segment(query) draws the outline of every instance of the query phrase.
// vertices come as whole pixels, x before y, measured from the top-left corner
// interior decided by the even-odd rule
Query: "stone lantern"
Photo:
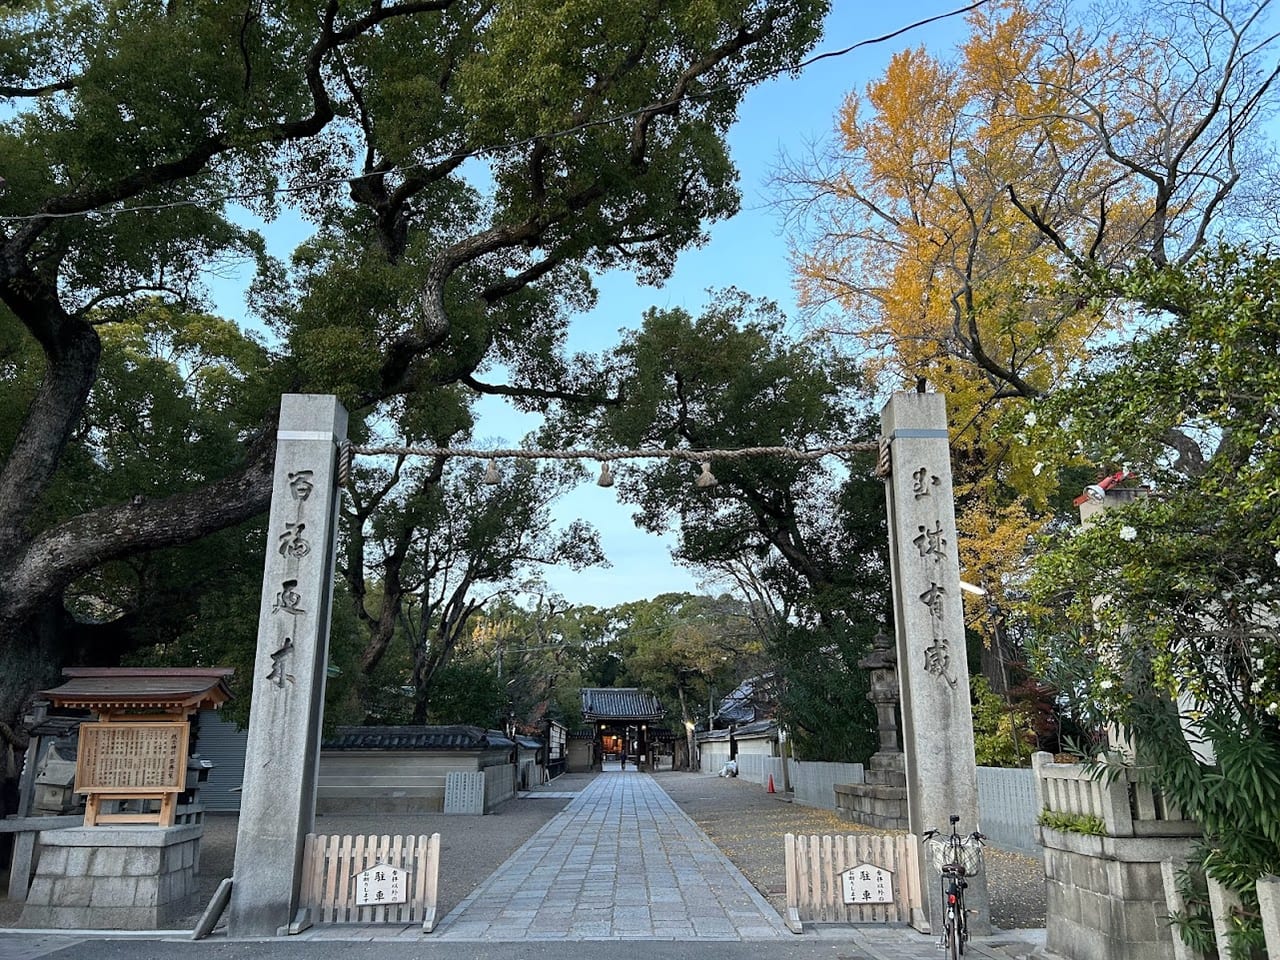
[[[870,690],[866,697],[875,707],[878,721],[879,747],[877,754],[902,754],[902,749],[898,732],[897,709],[900,694],[897,676],[897,656],[892,639],[880,628],[873,639],[873,650],[869,655],[858,662],[858,666],[870,673]]]
[[[835,784],[838,813],[847,819],[880,829],[907,829],[908,821],[905,757],[899,736],[897,709],[900,697],[894,641],[881,628],[874,637],[872,653],[858,662],[858,666],[870,672],[870,690],[867,697],[877,711],[880,749],[869,759],[862,784]]]

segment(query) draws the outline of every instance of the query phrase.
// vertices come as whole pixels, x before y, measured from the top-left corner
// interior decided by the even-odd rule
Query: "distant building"
[[[712,728],[719,729],[740,726],[776,717],[778,693],[776,674],[766,673],[744,680],[720,702],[712,718]]]
[[[604,759],[624,759],[641,770],[650,770],[657,723],[666,715],[660,702],[653,694],[634,688],[585,688],[581,690],[583,720],[590,725],[590,753],[588,769],[602,769]],[[581,769],[584,757],[571,754],[571,769]]]

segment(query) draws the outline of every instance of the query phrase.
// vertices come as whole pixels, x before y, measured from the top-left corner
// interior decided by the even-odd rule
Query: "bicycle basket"
[[[964,867],[964,876],[975,876],[980,873],[982,865],[982,854],[979,842],[970,838],[964,838],[958,848],[954,847],[949,838],[934,838],[930,843],[934,871],[942,874],[944,866],[957,862]]]

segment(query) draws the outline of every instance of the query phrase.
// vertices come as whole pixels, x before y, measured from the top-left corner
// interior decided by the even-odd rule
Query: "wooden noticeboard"
[[[75,782],[75,792],[87,794],[85,824],[90,825],[105,823],[155,823],[172,826],[176,796],[185,789],[187,756],[190,731],[190,722],[116,722],[81,723]],[[101,809],[102,800],[160,800],[160,813],[104,813]]]

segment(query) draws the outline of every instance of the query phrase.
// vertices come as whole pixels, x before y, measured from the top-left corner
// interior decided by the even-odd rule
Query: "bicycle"
[[[955,960],[964,953],[965,944],[969,938],[964,901],[964,892],[968,885],[966,878],[975,876],[980,872],[982,864],[981,846],[987,837],[976,831],[966,836],[960,836],[955,828],[960,816],[950,815],[951,834],[940,836],[937,828],[925,831],[924,840],[931,848],[934,867],[939,873],[945,911],[944,924],[939,946],[948,952],[950,960]]]

